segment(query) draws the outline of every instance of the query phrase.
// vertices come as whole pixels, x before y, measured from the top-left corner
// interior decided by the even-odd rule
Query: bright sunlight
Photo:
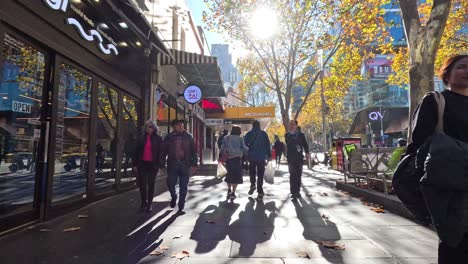
[[[277,29],[278,23],[277,15],[275,11],[266,7],[262,7],[253,12],[252,17],[250,20],[250,25],[251,33],[257,38],[262,39],[266,39],[270,37],[275,34]]]

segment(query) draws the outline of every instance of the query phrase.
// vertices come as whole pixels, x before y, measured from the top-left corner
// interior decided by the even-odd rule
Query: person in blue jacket
[[[265,171],[265,167],[271,158],[270,141],[266,132],[261,130],[259,121],[255,120],[252,125],[252,129],[244,136],[245,143],[249,149],[247,157],[249,161],[249,171],[250,181],[251,185],[248,194],[252,195],[257,188],[258,199],[262,199],[264,195],[263,186],[263,179]]]

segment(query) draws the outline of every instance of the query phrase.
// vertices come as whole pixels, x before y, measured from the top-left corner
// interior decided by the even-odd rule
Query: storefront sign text
[[[209,126],[219,126],[223,125],[224,120],[222,119],[206,119],[205,122],[206,125]]]
[[[66,23],[74,26],[82,38],[88,41],[92,41],[96,40],[99,42],[98,47],[101,52],[107,55],[114,53],[114,55],[118,55],[118,51],[116,47],[116,43],[106,34],[99,29],[98,30],[94,29],[88,30],[86,31],[78,20],[70,17],[66,19]],[[66,12],[68,5],[68,0],[43,0],[46,5],[50,8],[54,10],[61,10],[62,12]],[[80,10],[76,6],[71,5],[71,9],[79,16],[91,26],[94,27],[94,22],[90,19]],[[103,35],[111,44],[104,44],[104,40]]]
[[[191,104],[195,104],[199,102],[202,98],[202,92],[200,88],[198,86],[192,85],[193,86],[188,86],[184,91],[184,98],[187,102]]]
[[[373,112],[369,113],[369,119],[374,120],[374,121],[380,119],[378,118],[383,119],[383,114],[378,111],[377,112]]]
[[[31,113],[31,111],[32,105],[28,103],[19,102],[15,101],[12,101],[12,110],[13,112],[24,113]]]

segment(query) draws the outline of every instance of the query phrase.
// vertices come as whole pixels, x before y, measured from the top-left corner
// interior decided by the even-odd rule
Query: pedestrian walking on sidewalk
[[[436,185],[423,186],[426,190],[424,194],[427,206],[432,209],[431,214],[432,219],[439,219],[436,228],[440,237],[445,237],[440,241],[438,254],[439,264],[460,263],[468,263],[468,193],[460,190],[468,188],[465,182],[452,182],[451,185],[458,186],[458,190],[447,189]],[[468,143],[468,55],[455,55],[446,61],[439,72],[439,77],[448,88],[441,93],[445,100],[445,107],[443,115],[443,130],[446,135],[461,141]],[[428,93],[420,103],[419,113],[414,121],[415,126],[412,135],[412,142],[408,147],[407,154],[417,152],[419,161],[421,153],[426,153],[425,148],[427,140],[435,131],[438,120],[438,104],[433,93]],[[421,157],[422,162],[417,164],[418,169],[424,170],[425,157]],[[468,157],[454,157],[460,162],[467,161]],[[453,181],[452,175],[446,175],[446,181]],[[440,230],[451,230],[452,233],[441,233]]]
[[[171,124],[173,131],[165,137],[163,145],[163,154],[162,152],[163,162],[167,159],[167,171],[168,175],[167,180],[167,185],[171,196],[171,200],[170,204],[171,208],[174,208],[177,202],[177,198],[179,198],[178,205],[179,213],[184,213],[185,200],[187,195],[189,179],[196,170],[198,160],[197,157],[197,153],[195,143],[192,135],[187,132],[184,127],[184,120],[176,119],[171,122]],[[179,183],[179,197],[177,197],[176,188],[177,180]]]
[[[252,195],[257,188],[258,198],[262,199],[264,195],[263,184],[263,179],[265,171],[265,167],[271,158],[271,154],[270,143],[268,136],[265,131],[261,130],[259,121],[255,120],[252,125],[252,129],[245,135],[245,143],[249,149],[247,157],[249,161],[249,173],[251,186],[250,187],[248,194]]]
[[[160,156],[162,144],[162,138],[157,133],[157,125],[152,121],[150,120],[145,123],[144,130],[141,136],[137,139],[132,159],[133,165],[133,169],[137,174],[137,180],[141,197],[141,203],[140,210],[145,210],[148,212],[152,212],[152,201],[154,196],[155,180],[157,174],[160,166]]]
[[[285,134],[286,147],[286,151],[288,166],[290,177],[290,187],[291,197],[294,199],[301,197],[300,193],[302,172],[303,168],[304,160],[304,152],[308,161],[309,157],[309,151],[308,144],[305,137],[303,133],[297,130],[298,126],[297,120],[291,120],[289,123],[289,132]]]
[[[238,184],[243,184],[242,156],[248,152],[248,147],[245,145],[244,140],[241,136],[241,128],[238,126],[232,126],[231,132],[229,136],[225,136],[221,148],[221,153],[227,153],[227,158],[226,165],[227,173],[225,181],[228,185],[227,199],[235,199],[236,195],[235,193]]]
[[[279,135],[275,135],[275,141],[273,147],[273,148],[275,151],[275,153],[276,167],[279,168],[281,161],[282,155],[284,152],[285,147],[283,142],[281,142],[278,136]]]

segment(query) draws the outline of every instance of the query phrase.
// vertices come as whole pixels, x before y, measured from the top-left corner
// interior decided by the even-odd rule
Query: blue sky
[[[205,11],[209,12],[203,0],[185,0],[191,12],[193,18],[196,24],[203,27],[207,40],[210,45],[213,44],[229,44],[230,48],[230,52],[233,57],[233,63],[236,64],[237,58],[245,56],[246,52],[241,46],[240,44],[234,45],[228,41],[224,39],[223,35],[216,33],[207,31],[204,26],[202,19],[202,12]]]
[[[210,44],[228,43],[223,39],[222,35],[212,32],[207,31],[205,27],[204,26],[202,19],[202,14],[203,10],[208,12],[206,5],[203,0],[187,0],[187,3],[189,7],[196,24],[202,26],[205,32],[208,42]]]

